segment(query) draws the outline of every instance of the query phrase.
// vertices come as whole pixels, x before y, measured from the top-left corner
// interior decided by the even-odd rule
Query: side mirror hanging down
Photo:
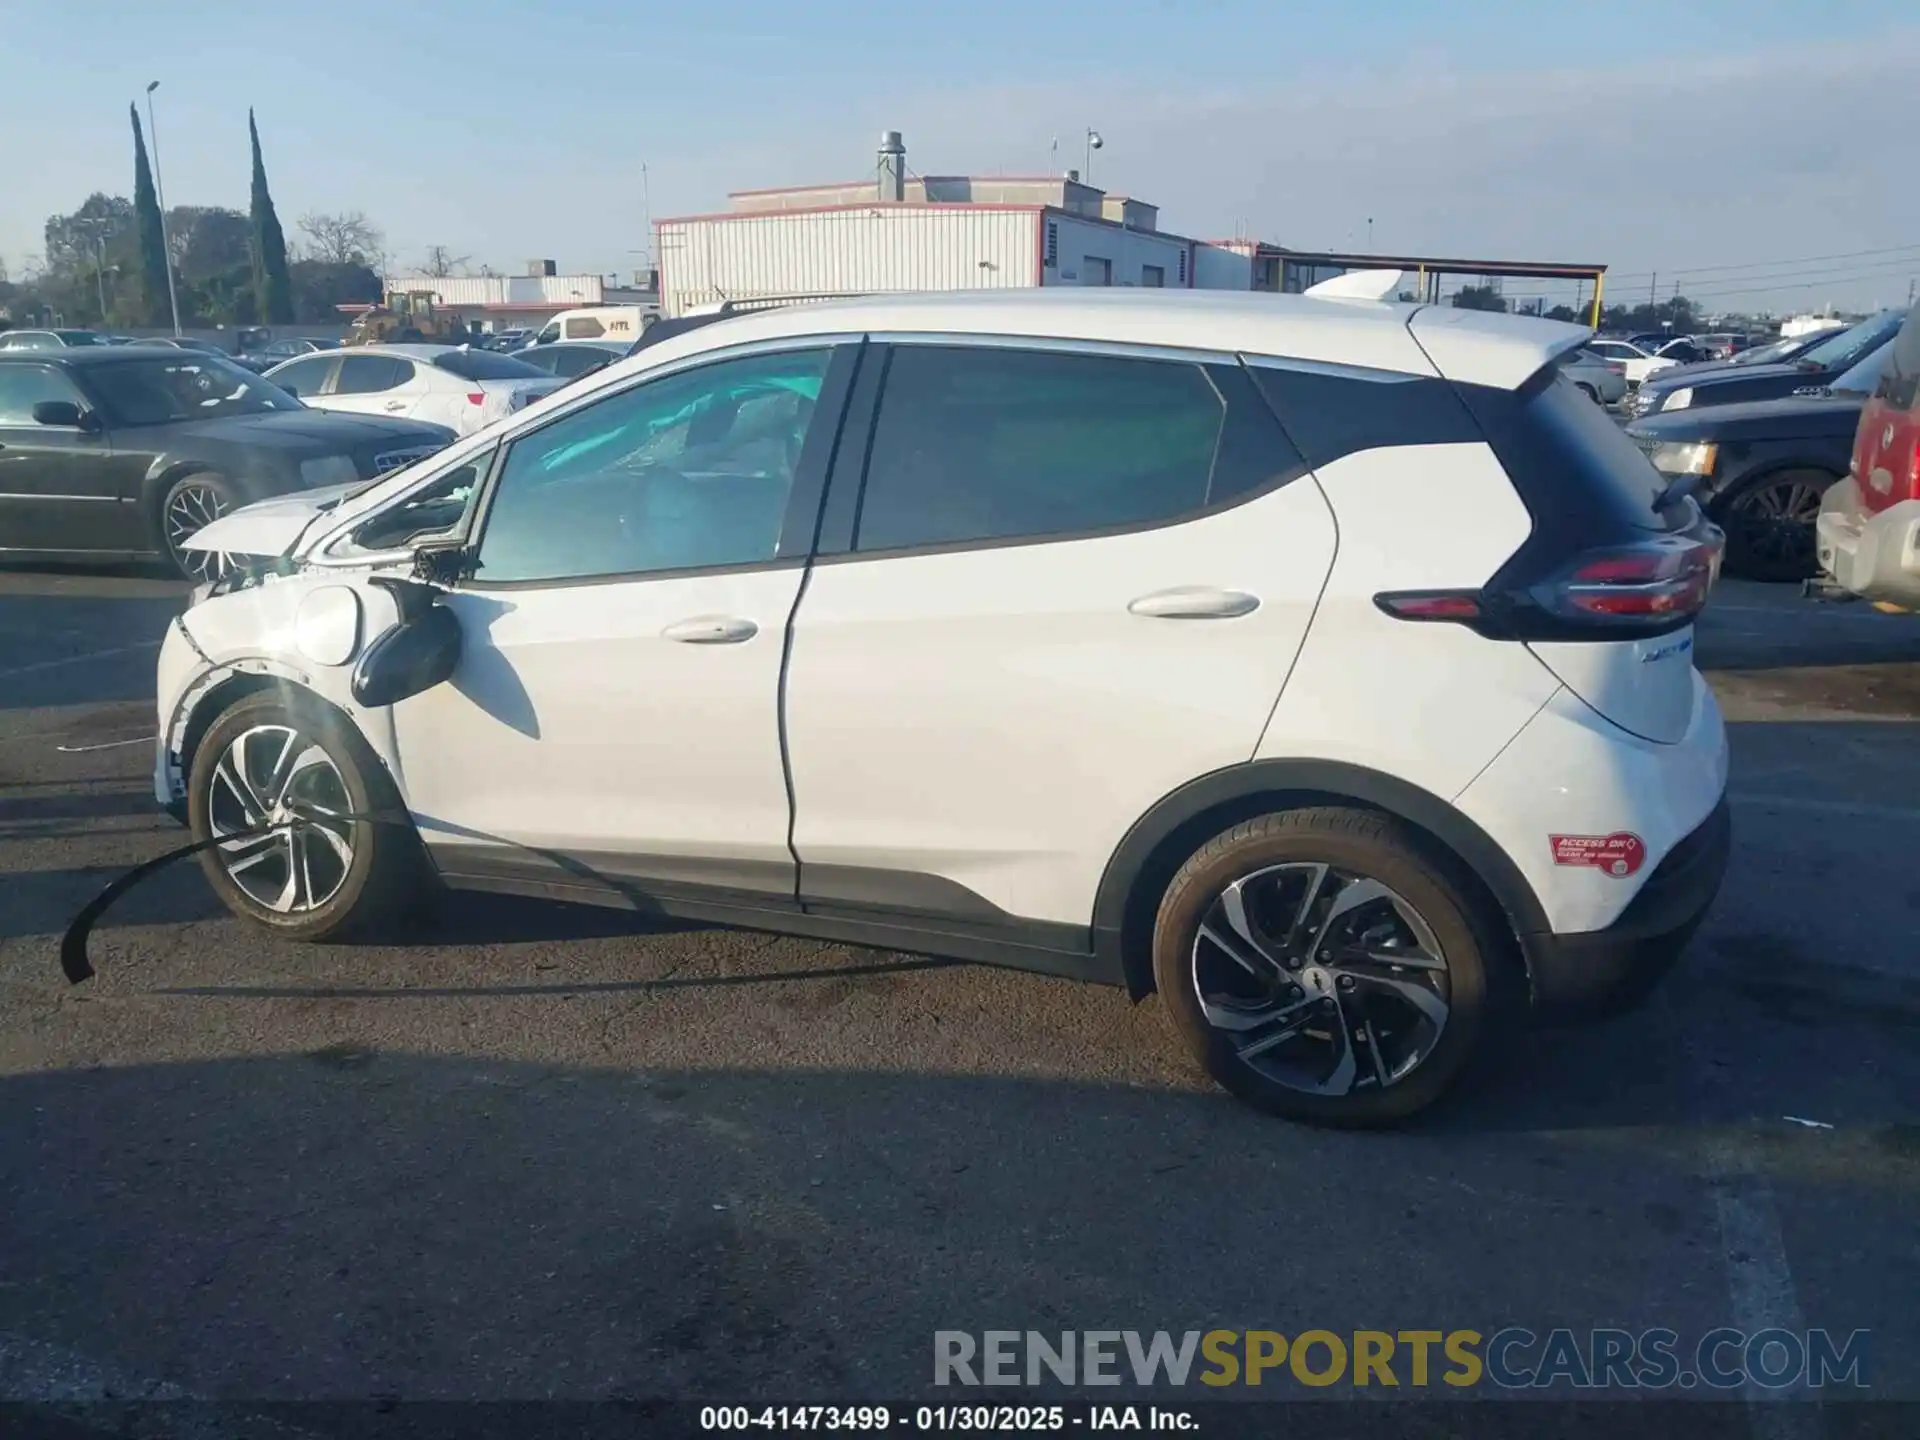
[[[369,583],[389,591],[395,599],[400,618],[396,624],[366,647],[355,665],[349,684],[355,702],[372,708],[391,705],[436,686],[453,676],[462,653],[462,634],[457,617],[450,610],[435,603],[441,591],[414,580],[387,576],[369,577]]]

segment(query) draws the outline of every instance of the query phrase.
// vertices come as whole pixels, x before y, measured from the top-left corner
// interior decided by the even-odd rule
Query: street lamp
[[[1091,179],[1092,155],[1094,151],[1104,147],[1104,138],[1095,130],[1089,127],[1086,132],[1086,155],[1084,177],[1087,184],[1091,187]]]
[[[165,267],[173,331],[175,338],[181,336],[181,326],[166,218],[166,210],[156,123],[154,112],[153,93],[161,82],[154,80],[147,85],[146,92],[149,120],[148,134],[151,147],[157,204],[159,208],[163,243],[163,258]]]
[[[94,241],[101,324],[103,328],[108,324],[106,294],[104,276],[106,267],[105,254],[105,230],[109,222],[104,219],[83,219],[76,222],[78,227]]]

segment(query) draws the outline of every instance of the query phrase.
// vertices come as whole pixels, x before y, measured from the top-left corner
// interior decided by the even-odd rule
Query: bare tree
[[[384,238],[381,231],[360,210],[333,214],[311,212],[300,217],[296,225],[306,239],[307,258],[326,263],[340,265],[354,264],[369,265],[382,253]]]
[[[465,273],[471,259],[469,255],[454,255],[448,246],[435,245],[428,248],[423,270],[426,275],[436,278],[442,278]]]

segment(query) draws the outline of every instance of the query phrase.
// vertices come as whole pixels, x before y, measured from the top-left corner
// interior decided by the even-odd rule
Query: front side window
[[[170,424],[199,419],[222,418],[299,409],[299,403],[268,380],[229,361],[192,352],[173,352],[173,358],[132,359],[91,366],[87,372],[87,382],[101,397],[110,416],[120,424],[136,426]]]
[[[1262,425],[1258,400],[1229,409],[1207,368],[1182,362],[1041,350],[902,345],[892,354],[882,392],[853,545],[863,551],[1054,535],[1163,521],[1228,496],[1211,494],[1216,453],[1269,474],[1285,468],[1287,447],[1269,413],[1260,434],[1240,444],[1240,425],[1223,425],[1231,413],[1247,426]],[[1220,488],[1238,493],[1261,481],[1250,473]],[[1239,369],[1223,367],[1227,384],[1246,385]]]
[[[45,402],[68,402],[85,407],[81,396],[66,377],[51,365],[11,364],[0,365],[0,426],[34,426],[33,412],[35,405]]]
[[[595,339],[603,337],[606,331],[598,319],[591,317],[577,317],[565,321],[565,338],[570,339]]]
[[[487,516],[476,568],[477,584],[549,582],[773,561],[776,557],[791,487],[831,352],[818,349],[739,358],[683,371],[606,396],[517,440],[507,455]]]
[[[376,355],[350,355],[341,361],[339,374],[334,387],[334,394],[362,394],[379,393],[396,388],[412,378],[413,368],[412,363],[399,357]]]
[[[366,519],[328,547],[328,553],[340,559],[379,554],[402,549],[433,536],[447,534],[462,525],[495,452],[490,452],[467,462]]]

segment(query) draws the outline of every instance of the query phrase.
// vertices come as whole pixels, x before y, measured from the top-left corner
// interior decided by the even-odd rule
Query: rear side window
[[[892,352],[879,402],[853,548],[860,552],[1053,536],[1164,522],[1300,473],[1299,460],[1239,367],[1042,350],[904,345]]]
[[[1482,433],[1448,381],[1390,371],[1256,360],[1248,362],[1251,373],[1309,466],[1323,469],[1348,454],[1378,448],[1482,441]]]
[[[1652,506],[1668,484],[1625,431],[1551,364],[1515,392],[1461,383],[1456,389],[1522,497],[1538,526],[1586,528],[1597,545],[1625,527],[1644,530],[1684,524],[1686,506],[1671,507],[1664,519]]]
[[[334,389],[335,394],[356,394],[375,393],[395,388],[412,378],[412,364],[406,360],[391,356],[360,355],[343,358]]]

